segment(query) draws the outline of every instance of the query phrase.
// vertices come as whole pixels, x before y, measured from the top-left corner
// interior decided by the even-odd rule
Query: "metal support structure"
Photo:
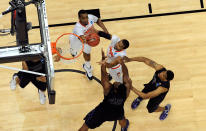
[[[0,47],[0,63],[9,63],[14,62],[25,61],[35,59],[43,56],[42,51],[44,50],[42,45],[40,44],[31,44],[28,46],[30,50],[29,52],[21,52],[20,50],[21,46],[14,46],[4,47]]]
[[[25,2],[25,0],[12,0],[8,3],[12,6],[9,9],[2,13],[2,15],[12,12],[12,16],[11,25],[14,29],[12,29],[10,33],[12,34],[16,33],[17,46],[0,47],[0,63],[6,63],[24,61],[35,59],[40,57],[44,57],[45,58],[46,66],[47,87],[49,102],[49,104],[55,104],[55,93],[56,95],[53,85],[54,87],[54,68],[53,64],[51,48],[50,39],[49,33],[47,16],[46,9],[45,0],[32,0],[28,2]],[[38,17],[39,19],[40,30],[41,42],[36,44],[29,44],[28,33],[28,24],[26,18],[26,12],[25,7],[30,4],[35,4],[37,8]],[[15,11],[15,19],[13,16]]]
[[[22,46],[22,49],[19,50],[22,50],[24,52],[30,51],[28,50],[24,50],[28,48],[23,48],[29,44],[28,36],[27,25],[26,13],[25,6],[21,6],[23,7],[19,8],[15,11],[16,13],[15,12],[16,16],[15,21],[16,33],[16,37],[17,45]],[[22,3],[20,2],[25,2],[25,0],[21,0],[23,1],[18,1],[20,5]]]
[[[47,88],[48,90],[48,94],[50,102],[50,104],[54,103],[55,99],[55,92],[53,87],[54,85],[54,69],[52,57],[51,47],[51,43],[49,34],[49,30],[47,17],[45,1],[44,0],[41,2],[36,3],[38,15],[40,28],[41,38],[42,43],[44,43],[44,55],[46,59],[46,63],[47,73],[49,77],[47,77],[47,81],[49,88]]]

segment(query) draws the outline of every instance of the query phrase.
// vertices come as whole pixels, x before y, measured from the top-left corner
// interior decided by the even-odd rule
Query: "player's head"
[[[174,76],[174,73],[170,70],[166,70],[168,71],[164,71],[162,74],[162,78],[163,76],[165,80],[166,79],[168,81],[169,81],[173,80]]]
[[[79,20],[81,24],[86,25],[88,24],[88,14],[86,10],[80,10],[78,13]]]
[[[174,76],[174,74],[171,70],[167,70],[167,77],[166,78],[168,81],[173,80]]]
[[[129,46],[129,41],[125,39],[120,40],[115,46],[115,49],[119,51],[124,50],[122,49],[127,49]]]

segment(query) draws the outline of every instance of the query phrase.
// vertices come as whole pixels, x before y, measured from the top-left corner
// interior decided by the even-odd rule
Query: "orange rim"
[[[55,46],[52,48],[55,48],[55,53],[61,58],[67,60],[71,60],[77,58],[83,53],[84,47],[83,41],[80,36],[77,35],[73,33],[65,33],[63,34],[57,38],[57,40],[53,43],[56,43],[52,46]],[[80,52],[77,56],[70,58],[65,57],[60,54],[56,48],[56,44],[61,37],[62,37],[66,35],[73,35],[79,38],[82,43],[82,48]]]

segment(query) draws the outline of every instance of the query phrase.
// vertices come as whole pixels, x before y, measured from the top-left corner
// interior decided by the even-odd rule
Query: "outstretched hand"
[[[102,48],[101,50],[102,56],[102,60],[98,62],[96,62],[100,65],[106,65],[107,59],[107,57],[106,57],[104,52]]]
[[[106,65],[107,59],[105,59],[96,63],[100,64],[98,65]]]

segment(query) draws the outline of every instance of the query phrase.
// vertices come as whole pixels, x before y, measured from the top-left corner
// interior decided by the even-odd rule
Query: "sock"
[[[90,61],[85,61],[85,65],[89,68],[91,67]]]

